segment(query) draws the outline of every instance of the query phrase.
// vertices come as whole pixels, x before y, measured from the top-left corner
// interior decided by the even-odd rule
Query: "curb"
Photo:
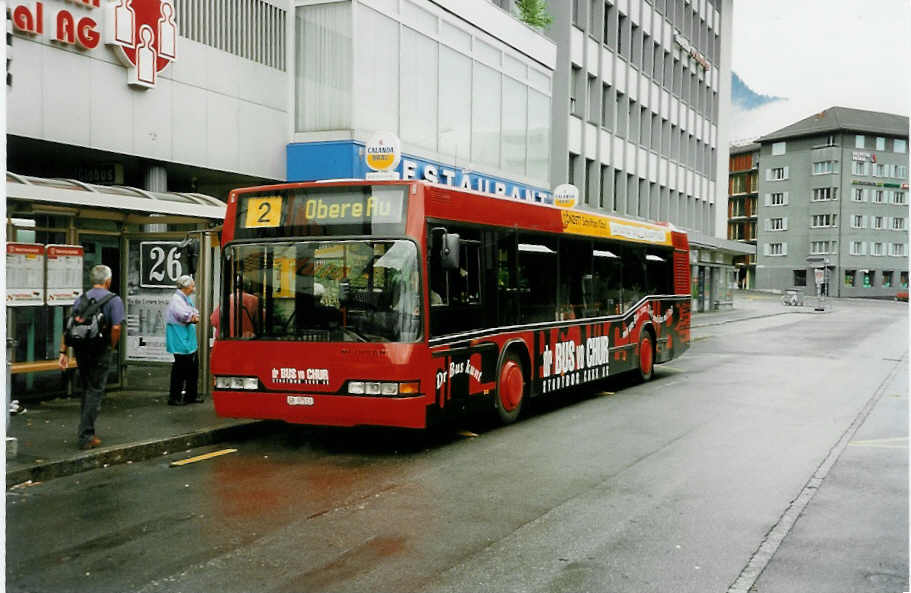
[[[828,314],[834,311],[830,308],[819,312],[811,307],[793,308],[794,309],[768,313],[764,313],[750,316],[740,317],[712,322],[708,322],[700,325],[691,325],[691,330],[737,322],[742,321],[771,317],[787,314]]]
[[[143,461],[169,453],[217,443],[226,440],[253,436],[265,430],[268,425],[266,421],[246,420],[223,426],[204,428],[193,432],[160,439],[153,439],[76,453],[70,458],[32,465],[6,472],[6,489],[25,482],[39,482],[71,475],[98,468],[138,461]]]

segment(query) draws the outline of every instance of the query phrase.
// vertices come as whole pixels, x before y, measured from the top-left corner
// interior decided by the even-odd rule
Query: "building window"
[[[907,271],[904,271],[900,272],[900,283],[902,288],[908,288],[908,277],[909,273]]]
[[[771,256],[781,256],[786,255],[786,243],[777,242],[779,243],[770,243],[766,244],[766,255]]]
[[[886,170],[884,164],[876,164],[873,169],[873,177],[886,177]]]
[[[780,217],[778,218],[773,218],[767,219],[767,230],[772,231],[780,231],[787,230],[787,217]]]
[[[853,161],[852,174],[856,176],[867,176],[867,161]]]
[[[865,148],[865,136],[863,135],[856,135],[855,142],[855,147],[858,148]]]
[[[830,134],[831,135],[827,135],[824,146],[835,146],[835,136]]]
[[[905,248],[905,243],[890,243],[890,254],[888,255],[900,257],[906,255]]]
[[[813,174],[816,175],[832,173],[834,170],[834,166],[833,161],[822,161],[818,162],[813,162]]]
[[[879,151],[884,151],[885,149],[885,138],[883,137],[876,137],[875,142],[875,149]]]
[[[901,217],[894,217],[892,220],[892,230],[905,230],[905,219]]]
[[[893,203],[896,204],[905,204],[905,194],[904,192],[896,191],[893,195]]]
[[[295,78],[296,100],[296,130],[300,132],[347,129],[351,127],[352,103],[352,10],[349,2],[296,7],[296,74]]]
[[[882,287],[892,287],[893,272],[891,271],[882,271]]]
[[[905,178],[908,174],[907,170],[907,166],[903,165],[895,165],[895,178]]]
[[[793,285],[796,287],[806,287],[806,272],[805,268],[800,270],[793,270]]]
[[[899,153],[906,153],[907,149],[907,141],[899,139],[893,139],[893,148],[894,152]]]
[[[822,201],[828,201],[837,199],[837,187],[826,187],[824,188],[813,188],[812,200],[817,202]]]
[[[572,23],[581,29],[582,27],[582,0],[572,0]]]
[[[836,227],[836,214],[818,214],[813,216],[812,214],[810,228]]]
[[[869,288],[873,286],[875,282],[875,271],[869,270],[863,270],[863,288]]]
[[[572,64],[572,78],[570,88],[570,113],[578,116],[582,116],[582,107],[580,98],[584,91],[585,78],[581,67]]]
[[[832,254],[837,253],[837,241],[810,241],[810,253],[814,255],[825,254]]]
[[[871,229],[881,230],[884,228],[883,221],[883,216],[872,216]]]
[[[855,188],[853,196],[853,201],[861,202],[866,201],[866,190],[859,188]]]
[[[767,170],[768,176],[768,180],[774,181],[787,179],[787,171],[788,167],[779,167]]]
[[[861,215],[853,215],[851,221],[851,228],[860,229],[865,228],[865,216]]]
[[[777,193],[766,194],[769,196],[768,205],[773,206],[780,206],[787,205],[788,201],[786,196],[787,192],[775,192]]]
[[[772,155],[784,155],[786,152],[786,142],[777,142],[772,144]]]
[[[589,75],[587,79],[587,88],[588,92],[586,109],[587,113],[587,118],[591,123],[598,124],[600,123],[599,119],[600,111],[598,108],[598,101],[601,90],[597,84],[597,77]]]
[[[601,105],[602,117],[602,126],[612,131],[614,124],[613,117],[615,110],[614,92],[611,86],[607,84],[603,84],[602,89],[602,101]]]
[[[874,190],[872,197],[872,202],[880,204],[884,203],[885,196],[883,190]]]
[[[844,285],[847,287],[855,287],[856,270],[845,270]]]
[[[871,256],[884,256],[884,244],[880,242],[873,242],[871,245]]]
[[[862,241],[851,241],[849,245],[849,254],[853,256],[857,256],[866,255],[866,243]]]

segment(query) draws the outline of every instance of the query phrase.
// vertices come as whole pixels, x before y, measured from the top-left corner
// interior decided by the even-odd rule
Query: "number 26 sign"
[[[185,257],[181,250],[180,242],[170,242],[157,241],[153,242],[140,242],[140,286],[147,288],[175,288],[178,278],[185,273],[184,268]]]

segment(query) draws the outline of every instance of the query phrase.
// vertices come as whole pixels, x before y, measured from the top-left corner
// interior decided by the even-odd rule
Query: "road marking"
[[[181,460],[169,463],[171,467],[186,465],[192,463],[209,459],[231,453],[237,452],[237,449],[225,449],[223,450],[217,451]]]
[[[908,437],[896,437],[894,438],[874,439],[870,440],[854,441],[850,442],[848,446],[879,448],[888,448],[905,449],[908,445]]]
[[[730,586],[726,593],[749,593],[802,513],[821,486],[829,472],[874,408],[884,395],[887,387],[904,365],[898,362],[876,389],[863,408],[808,481],[796,499],[792,501],[774,526],[770,530],[738,577]],[[907,353],[901,359],[906,360]]]

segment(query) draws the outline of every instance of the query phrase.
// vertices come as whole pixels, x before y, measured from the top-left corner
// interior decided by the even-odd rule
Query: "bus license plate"
[[[288,395],[287,398],[287,404],[293,406],[310,406],[314,405],[314,398],[310,396],[292,396]]]

